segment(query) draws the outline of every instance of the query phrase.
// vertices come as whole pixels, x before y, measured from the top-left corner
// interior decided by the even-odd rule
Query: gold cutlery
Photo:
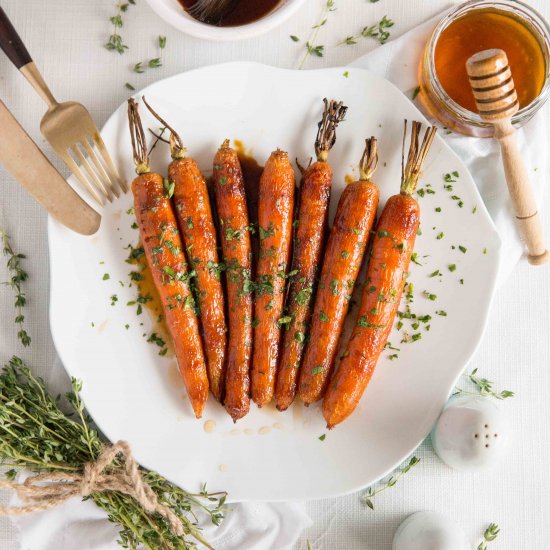
[[[74,190],[48,160],[42,152],[21,126],[2,101],[0,99],[0,162],[39,203],[55,218],[61,223],[74,231],[84,235],[90,235],[96,232],[100,226],[101,216],[86,203]]]
[[[99,204],[103,205],[105,199],[110,202],[128,190],[126,183],[122,181],[93,120],[83,105],[73,102],[58,103],[49,89],[18,34],[3,9],[0,6],[0,47],[16,67],[30,83],[47,105],[48,109],[41,122],[41,131],[52,147],[73,173],[81,184]]]

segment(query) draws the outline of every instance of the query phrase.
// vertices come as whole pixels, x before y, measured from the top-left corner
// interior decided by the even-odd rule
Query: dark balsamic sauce
[[[282,0],[234,0],[229,9],[219,21],[206,21],[206,23],[217,26],[226,27],[232,27],[244,25],[254,22],[262,18],[272,11]],[[178,0],[186,11],[187,11],[195,4],[197,0]]]

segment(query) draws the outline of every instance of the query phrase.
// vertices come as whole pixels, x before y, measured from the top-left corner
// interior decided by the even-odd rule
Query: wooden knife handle
[[[0,46],[4,52],[16,67],[18,69],[33,61],[24,44],[2,7],[0,5]]]

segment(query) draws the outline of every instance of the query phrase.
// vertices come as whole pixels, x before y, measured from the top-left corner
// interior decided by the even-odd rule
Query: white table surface
[[[514,390],[518,395],[505,403],[515,434],[506,459],[500,465],[481,473],[458,473],[445,466],[426,443],[416,452],[422,462],[393,488],[377,496],[375,512],[362,505],[359,494],[307,504],[314,525],[304,533],[298,547],[305,548],[308,539],[313,548],[385,550],[391,548],[391,538],[398,524],[410,513],[420,510],[440,510],[459,520],[474,543],[489,522],[497,522],[503,531],[491,549],[549,549],[550,474],[546,459],[550,451],[550,342],[550,267],[532,268],[523,261],[496,295],[484,341],[469,368],[478,367],[481,374],[496,382],[497,387]],[[200,66],[232,60],[251,60],[283,67],[295,67],[304,47],[289,40],[292,33],[305,39],[320,17],[324,0],[309,0],[288,24],[261,37],[231,44],[203,42],[178,33],[158,18],[142,0],[125,15],[124,40],[131,48],[122,56],[102,48],[112,29],[107,19],[114,13],[115,0],[2,0],[3,5],[56,95],[63,99],[74,99],[86,104],[100,127],[113,110],[128,96],[123,83],[130,82],[138,89],[157,79]],[[33,346],[24,350],[17,342],[13,320],[12,295],[5,288],[0,293],[0,359],[2,363],[15,353],[26,359],[36,372],[47,378],[55,353],[48,326],[48,257],[45,213],[0,166],[0,224],[8,231],[17,250],[28,255],[25,265],[31,276],[25,287],[28,300],[26,315]],[[374,40],[364,39],[355,46],[334,46],[342,38],[378,21],[385,13],[395,21],[391,36],[401,34],[449,5],[446,0],[381,0],[375,3],[364,0],[336,0],[337,10],[321,30],[317,43],[325,45],[326,57],[308,59],[306,69],[344,65],[378,45]],[[5,57],[0,54],[0,96],[61,171],[65,171],[42,138],[38,128],[44,106]],[[163,67],[140,75],[130,72],[135,62],[157,56],[156,41],[159,34],[168,36]],[[0,520],[0,549],[17,549],[14,530],[6,519]],[[541,208],[547,235],[550,239],[549,192]],[[550,3],[545,0],[530,1],[549,19]],[[6,280],[4,261],[0,262],[0,280]]]

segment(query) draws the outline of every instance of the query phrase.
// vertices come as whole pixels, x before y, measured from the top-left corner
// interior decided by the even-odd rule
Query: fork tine
[[[97,147],[101,155],[103,162],[106,166],[110,176],[110,179],[113,185],[117,184],[122,191],[124,193],[128,192],[128,187],[126,183],[120,176],[116,168],[100,135],[97,133],[93,135],[93,141]]]
[[[89,143],[88,139],[85,139],[80,142],[80,144],[85,150],[87,154],[87,158],[91,160],[96,169],[96,172],[104,184],[104,187],[108,189],[118,198],[120,197],[120,192],[117,185],[112,182],[103,165],[99,159],[93,147]]]
[[[77,164],[68,152],[63,155],[63,159],[71,171],[83,186],[90,194],[96,201],[100,206],[105,205],[102,196],[98,193],[96,188],[92,185],[84,175]]]
[[[109,202],[113,202],[113,196],[111,192],[110,188],[106,187],[100,179],[97,174],[91,166],[87,158],[83,154],[79,148],[78,144],[74,144],[70,149],[73,154],[78,160],[80,165],[84,170],[87,174],[89,180],[95,187]]]

